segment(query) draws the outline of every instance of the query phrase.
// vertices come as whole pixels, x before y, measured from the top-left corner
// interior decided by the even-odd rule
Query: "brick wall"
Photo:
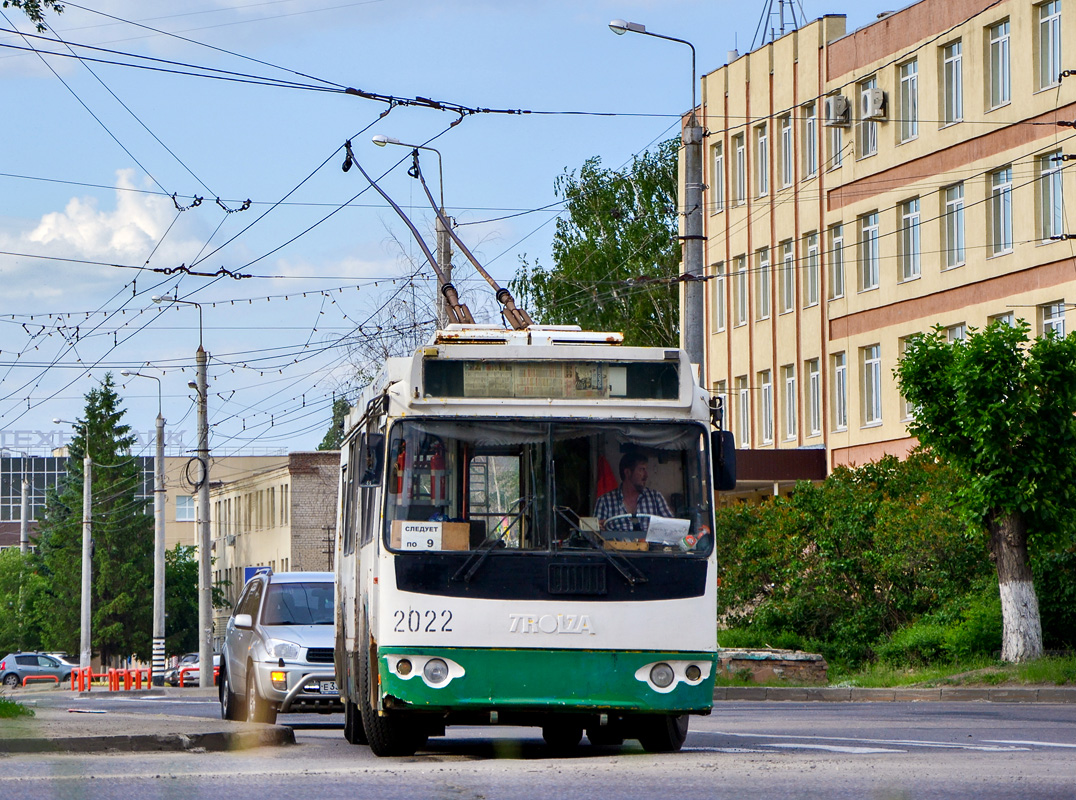
[[[339,451],[293,452],[289,457],[289,519],[291,530],[291,571],[323,571],[332,569],[330,554],[333,550],[337,512],[339,473]]]

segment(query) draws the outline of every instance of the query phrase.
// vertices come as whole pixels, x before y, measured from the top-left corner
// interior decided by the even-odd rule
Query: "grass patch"
[[[11,719],[23,716],[34,716],[34,711],[14,701],[0,697],[0,719]]]
[[[1043,658],[1034,662],[1019,664],[1009,664],[983,657],[964,660],[956,663],[916,667],[896,667],[880,662],[855,671],[843,672],[836,670],[830,670],[830,685],[872,688],[891,688],[908,687],[931,688],[946,686],[1023,686],[1040,685],[1055,686],[1076,685],[1076,655]]]

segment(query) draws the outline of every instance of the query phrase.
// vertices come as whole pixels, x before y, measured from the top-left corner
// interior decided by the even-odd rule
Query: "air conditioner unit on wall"
[[[887,117],[887,98],[886,94],[883,90],[876,88],[864,90],[861,95],[862,99],[861,116],[864,119],[883,120]]]
[[[845,96],[841,95],[833,95],[825,99],[825,109],[824,126],[829,127],[848,127],[851,123],[851,111],[850,104]]]

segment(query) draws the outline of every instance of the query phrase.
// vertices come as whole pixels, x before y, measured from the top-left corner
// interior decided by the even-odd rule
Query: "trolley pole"
[[[89,453],[89,432],[87,423],[84,429],[86,450],[84,461],[82,548],[81,614],[80,667],[84,669],[90,667],[92,655],[91,641],[92,531],[92,463]]]
[[[207,354],[200,343],[196,356],[196,389],[198,396],[198,455],[202,465],[201,481],[198,492],[199,512],[199,615],[199,684],[201,688],[213,687],[212,637],[213,633],[212,607],[212,593],[209,488],[209,457],[207,407]]]
[[[163,685],[163,676],[165,669],[165,553],[165,493],[164,444],[165,420],[159,410],[156,420],[156,445],[154,501],[155,528],[154,549],[154,581],[152,663],[153,686]]]
[[[29,506],[30,483],[24,476],[21,483],[20,524],[20,553],[25,556],[28,550],[29,524]]]

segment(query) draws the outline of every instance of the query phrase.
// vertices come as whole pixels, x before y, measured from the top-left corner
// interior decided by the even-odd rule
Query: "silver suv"
[[[274,574],[270,569],[261,570],[247,582],[228,622],[222,651],[218,687],[222,718],[273,723],[278,713],[297,712],[337,712],[343,710],[336,681],[334,663],[334,588],[332,572],[295,572]]]

